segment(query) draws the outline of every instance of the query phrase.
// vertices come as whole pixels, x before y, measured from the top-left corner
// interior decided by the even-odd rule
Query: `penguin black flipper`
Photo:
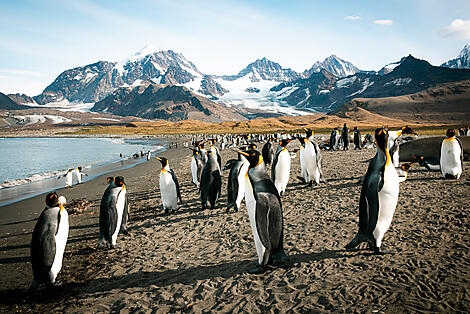
[[[108,204],[109,211],[108,212],[108,220],[106,228],[108,233],[106,234],[105,235],[105,239],[110,243],[112,243],[112,236],[116,230],[117,226],[118,214],[116,206],[115,207],[116,202],[111,200]]]
[[[31,250],[31,256],[33,273],[35,279],[39,279],[40,282],[48,279],[48,275],[53,263],[56,251],[55,235],[58,229],[58,225],[53,225],[46,222],[48,220],[46,216],[50,213],[45,209],[38,219],[32,235]]]
[[[462,173],[464,170],[464,152],[462,143],[456,136],[456,139],[459,144],[461,151],[461,155],[460,157],[461,163]]]
[[[275,179],[275,171],[276,165],[277,167],[279,153],[276,153],[272,164],[271,173],[271,179],[274,183]]]
[[[177,197],[179,200],[181,204],[182,202],[181,194],[180,190],[180,186],[177,178],[176,175],[172,169],[170,169],[169,172],[171,174],[172,178],[175,183],[176,188],[177,192]]]

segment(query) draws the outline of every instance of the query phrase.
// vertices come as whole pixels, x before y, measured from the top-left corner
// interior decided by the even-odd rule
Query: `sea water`
[[[164,141],[155,139],[131,139],[109,138],[0,138],[0,205],[5,205],[5,201],[11,202],[12,199],[17,199],[25,194],[31,195],[41,191],[41,182],[57,177],[66,173],[67,169],[74,168],[81,166],[83,172],[93,173],[95,176],[105,172],[134,165],[145,158],[134,159],[133,154],[150,151],[154,153],[164,150]],[[54,183],[59,186],[63,186],[63,179]],[[90,177],[84,177],[85,181],[91,179]],[[115,163],[114,167],[105,166]]]

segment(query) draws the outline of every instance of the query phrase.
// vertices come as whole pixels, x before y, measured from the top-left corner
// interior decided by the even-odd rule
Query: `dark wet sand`
[[[1,208],[0,245],[0,266],[2,277],[0,284],[0,311],[9,313],[19,311],[48,312],[187,312],[286,312],[327,311],[370,312],[466,312],[470,306],[469,284],[470,276],[470,221],[469,216],[470,190],[468,169],[459,181],[441,179],[440,173],[416,168],[410,172],[409,180],[401,184],[399,201],[392,225],[384,239],[384,246],[396,252],[392,255],[375,256],[366,251],[347,252],[342,249],[356,233],[360,187],[355,183],[366,171],[367,163],[361,163],[374,155],[376,150],[324,152],[324,173],[329,182],[313,188],[304,186],[295,178],[299,173],[298,156],[292,160],[292,172],[287,194],[283,199],[285,226],[285,250],[295,264],[289,269],[277,269],[261,275],[248,274],[257,257],[244,204],[240,213],[226,213],[226,181],[228,173],[224,173],[222,198],[217,209],[201,212],[197,189],[190,184],[190,155],[187,149],[174,149],[160,154],[168,158],[181,183],[184,203],[173,216],[163,215],[158,186],[159,161],[155,160],[119,172],[127,181],[131,214],[130,235],[118,236],[119,249],[96,251],[99,204],[107,175],[77,187],[61,192],[69,201],[84,197],[93,203],[85,213],[69,216],[71,227],[62,270],[58,277],[64,284],[59,288],[27,293],[31,278],[29,247],[32,228],[43,206],[44,195]],[[229,150],[222,152],[222,160],[234,158],[235,154]],[[295,148],[299,144],[292,142],[288,148]]]

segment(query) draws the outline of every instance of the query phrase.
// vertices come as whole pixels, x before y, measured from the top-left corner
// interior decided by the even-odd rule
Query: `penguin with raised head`
[[[289,180],[290,174],[290,169],[291,161],[290,154],[286,147],[293,139],[282,139],[279,143],[274,159],[273,164],[271,169],[272,179],[277,190],[280,196],[282,196],[286,189]]]
[[[56,278],[62,267],[63,257],[64,252],[68,237],[69,227],[68,214],[63,205],[67,204],[64,196],[59,197],[57,193],[53,192],[48,194],[45,200],[46,206],[39,217],[33,230],[31,244],[31,262],[33,274],[31,289],[35,289],[39,284],[44,283],[50,285],[57,285]]]
[[[98,243],[98,247],[107,246],[113,248],[116,246],[117,237],[120,231],[124,214],[128,211],[127,206],[128,206],[126,192],[126,185],[122,176],[118,176],[114,178],[114,183],[109,184],[102,197],[100,207],[100,215],[99,219],[100,233]]]
[[[388,145],[388,134],[386,129],[380,128],[375,130],[375,138],[377,146],[377,153],[370,161],[368,169],[363,181],[359,204],[359,225],[358,232],[352,241],[346,247],[346,249],[353,249],[363,242],[368,242],[370,248],[372,248],[376,254],[385,252],[382,248],[382,240],[384,235],[390,227],[398,199],[399,191],[399,180],[397,172],[391,160]]]
[[[82,172],[82,168],[83,167],[79,166],[73,170],[73,172],[75,175],[77,180],[77,184],[82,184],[82,181],[83,175],[88,176],[86,173]]]
[[[201,177],[200,188],[200,192],[202,207],[202,211],[209,207],[212,209],[214,209],[219,198],[221,194],[221,180],[220,167],[217,161],[217,158],[211,150],[206,152],[207,157],[207,161],[205,165]]]
[[[249,183],[246,188],[246,202],[250,223],[254,238],[255,245],[258,257],[257,268],[252,272],[259,273],[265,271],[268,266],[287,266],[290,262],[288,257],[284,251],[283,244],[284,231],[283,226],[283,217],[281,200],[276,188],[266,172],[265,166],[261,154],[255,150],[251,150],[247,152],[241,152],[247,159],[249,163],[249,171],[244,174],[249,176]]]
[[[308,128],[304,128],[306,135],[307,139],[312,143],[315,150],[316,162],[316,167],[320,174],[320,182],[326,182],[322,169],[322,155],[320,147],[316,139],[315,138],[313,130]]]
[[[232,207],[236,211],[240,210],[241,203],[245,196],[245,191],[248,180],[246,176],[248,169],[249,164],[247,160],[244,155],[238,153],[238,159],[233,159],[228,161],[224,169],[230,169],[228,178],[227,195],[227,213]]]
[[[317,167],[317,162],[315,149],[312,142],[308,138],[298,137],[300,144],[300,164],[302,181],[311,186],[314,181],[316,185],[320,183],[320,173]]]
[[[446,137],[441,141],[440,150],[440,167],[442,175],[447,179],[459,179],[463,171],[463,149],[461,141],[456,137],[456,133],[454,129],[448,129],[446,133]]]
[[[263,159],[266,165],[271,165],[272,162],[274,158],[274,151],[273,144],[272,144],[274,139],[273,138],[269,138],[262,148],[262,153]]]
[[[388,143],[390,153],[394,167],[399,167],[399,143],[398,141],[400,137],[404,134],[416,134],[412,129],[407,126],[406,126],[396,131],[389,131],[388,134],[389,134]]]
[[[412,155],[413,158],[416,159],[420,166],[424,167],[425,168],[429,171],[440,171],[440,161],[439,157],[429,157],[425,158],[424,156],[416,155]]]
[[[216,157],[217,161],[219,165],[220,168],[221,166],[221,158],[219,149],[215,146],[217,139],[214,138],[209,140],[210,149],[212,152]]]
[[[176,175],[169,165],[168,159],[163,157],[154,157],[161,162],[162,167],[160,173],[159,183],[160,189],[163,208],[166,214],[173,212],[177,209],[178,199],[181,204],[182,202],[180,187]]]

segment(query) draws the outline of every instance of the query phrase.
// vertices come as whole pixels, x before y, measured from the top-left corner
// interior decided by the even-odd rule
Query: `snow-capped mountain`
[[[404,57],[399,61],[390,63],[386,65],[380,70],[376,73],[379,75],[384,75],[389,73],[393,71],[396,67],[400,65],[406,57]]]
[[[265,58],[259,59],[251,63],[236,75],[222,77],[224,80],[231,81],[239,79],[248,75],[249,79],[253,82],[259,82],[260,80],[264,80],[280,82],[290,81],[299,78],[300,74],[289,68],[285,69],[281,67],[281,65],[275,62],[271,61],[264,57]]]
[[[328,56],[323,62],[318,61],[308,70],[304,71],[303,76],[307,78],[313,73],[321,72],[321,69],[325,69],[332,74],[338,77],[345,77],[350,75],[354,75],[356,73],[361,71],[351,63],[340,58],[335,55]]]
[[[467,43],[456,58],[448,61],[440,66],[444,67],[454,68],[461,69],[470,69],[470,43]]]
[[[417,59],[410,55],[401,59],[398,65],[388,74],[381,75],[359,72],[351,76],[340,78],[333,75],[324,69],[317,73],[313,73],[308,79],[300,79],[287,83],[283,83],[273,87],[270,91],[277,94],[280,101],[284,101],[292,107],[309,109],[317,111],[328,112],[354,98],[371,98],[396,96],[415,93],[439,84],[470,79],[470,71],[431,66],[427,61]]]

